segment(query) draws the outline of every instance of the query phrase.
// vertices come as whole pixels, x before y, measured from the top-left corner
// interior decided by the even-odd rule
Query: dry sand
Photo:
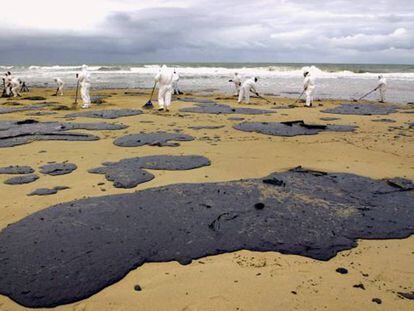
[[[17,186],[9,186],[2,183],[11,176],[0,175],[0,196],[2,200],[0,216],[0,229],[35,212],[55,204],[85,197],[132,192],[137,190],[176,183],[211,182],[263,177],[273,172],[285,170],[300,165],[314,169],[332,172],[348,172],[375,178],[402,177],[414,180],[414,129],[408,130],[407,122],[414,122],[414,114],[397,113],[386,116],[352,116],[324,114],[319,111],[340,103],[333,101],[324,101],[314,108],[278,109],[275,115],[240,115],[247,121],[276,121],[303,120],[309,123],[324,123],[356,125],[360,128],[354,133],[323,133],[318,135],[286,138],[236,131],[231,127],[238,122],[228,120],[233,115],[219,115],[179,113],[178,108],[191,107],[192,103],[174,102],[170,113],[146,112],[142,115],[108,121],[129,125],[129,129],[118,131],[90,131],[102,138],[93,142],[35,142],[17,147],[0,149],[0,167],[11,165],[29,165],[36,169],[50,161],[75,163],[79,168],[72,174],[54,177],[43,175],[35,183]],[[414,236],[405,240],[360,241],[358,248],[343,252],[329,262],[321,262],[297,256],[282,255],[278,253],[257,253],[245,251],[200,259],[187,266],[181,266],[176,262],[147,264],[130,273],[122,280],[84,301],[56,308],[60,310],[317,310],[413,310],[414,301],[400,298],[397,293],[414,291]],[[130,190],[117,189],[101,175],[87,174],[88,169],[98,167],[104,161],[115,161],[130,157],[161,154],[184,155],[193,154],[206,156],[212,161],[212,166],[188,171],[150,171],[157,177],[153,180]],[[158,131],[173,131],[178,129],[197,138],[191,142],[182,142],[179,148],[147,146],[134,148],[123,148],[112,145],[114,139],[127,133]],[[148,95],[131,96],[124,94],[125,90],[101,90],[92,94],[113,94],[104,105],[93,105],[93,109],[140,108],[146,102]],[[66,121],[62,118],[69,111],[58,111],[58,114],[45,116],[28,116],[23,112],[0,115],[0,120],[35,119],[41,121]],[[69,106],[73,101],[73,89],[62,97],[51,97],[53,90],[37,89],[29,94],[45,96],[48,100]],[[38,188],[52,188],[56,186],[67,186],[71,188],[52,196],[30,197],[26,195]],[[0,310],[23,310],[24,308],[0,295]],[[199,125],[225,125],[224,129],[192,130],[187,127]],[[268,109],[273,106],[259,99],[253,99],[253,104],[245,107]],[[278,106],[292,103],[291,99],[274,98]],[[75,122],[97,122],[109,120],[76,118]],[[334,271],[339,267],[346,267],[350,272],[345,276]],[[383,118],[394,119],[396,123],[371,122]],[[321,121],[320,117],[339,117],[337,121]],[[234,99],[225,99],[218,102],[235,105]],[[372,302],[372,298],[381,298],[382,305]],[[33,102],[18,99],[24,106]],[[363,283],[365,290],[352,287]],[[11,100],[0,99],[0,104],[4,105]],[[133,290],[138,283],[142,291]],[[214,100],[216,95],[208,97]]]

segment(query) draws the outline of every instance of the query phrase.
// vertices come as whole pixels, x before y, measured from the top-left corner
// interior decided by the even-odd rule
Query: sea
[[[414,103],[414,65],[349,64],[316,64],[278,63],[166,63],[169,67],[174,68],[180,75],[179,87],[182,91],[203,94],[220,93],[232,95],[235,91],[233,84],[228,82],[236,72],[244,78],[258,77],[258,89],[261,94],[295,98],[301,94],[304,68],[310,70],[318,83],[315,98],[352,100],[360,97],[377,86],[378,75],[382,74],[388,81],[387,101],[397,103]],[[130,89],[139,88],[149,88],[153,86],[155,74],[159,71],[161,64],[88,64],[91,73],[93,89],[116,88]],[[79,71],[82,64],[77,65],[32,65],[28,66],[10,65],[0,65],[0,72],[12,71],[13,75],[22,79],[30,87],[55,87],[53,79],[58,77],[64,80],[66,87],[74,87],[76,83],[75,74]],[[371,100],[378,100],[378,93],[374,93],[366,99]]]

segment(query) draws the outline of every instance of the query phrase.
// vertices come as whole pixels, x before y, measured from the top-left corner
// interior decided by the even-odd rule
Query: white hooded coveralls
[[[18,78],[12,78],[10,82],[11,93],[13,96],[14,97],[20,96],[18,90],[21,84],[21,80]]]
[[[380,101],[383,102],[385,101],[385,97],[387,88],[387,80],[382,76],[380,76],[378,83],[378,88],[380,92]]]
[[[304,81],[304,88],[306,96],[306,106],[310,107],[311,106],[312,106],[313,101],[313,97],[315,89],[315,81],[313,77],[312,77],[310,73],[308,73],[305,78]]]
[[[56,94],[64,95],[63,94],[63,89],[64,83],[60,78],[56,78],[54,79],[57,85],[57,89]]]
[[[85,108],[89,108],[91,103],[89,91],[90,89],[90,73],[88,72],[88,68],[86,65],[82,65],[82,70],[78,77],[78,80],[80,84],[81,88],[81,96],[83,103],[82,107]]]
[[[178,86],[178,83],[180,78],[178,73],[174,71],[173,76],[172,83],[173,93],[177,95],[181,94],[180,93]]]
[[[239,95],[241,86],[242,82],[241,84],[241,79],[239,75],[237,74],[239,73],[235,73],[233,78],[232,80],[235,86],[236,92],[237,95],[238,93]]]
[[[155,80],[158,84],[159,91],[158,92],[158,104],[160,109],[168,109],[171,103],[171,100],[173,89],[172,85],[173,81],[173,72],[170,71],[166,65],[163,65],[159,73],[156,75]]]
[[[11,92],[11,82],[13,78],[11,74],[6,74],[5,77],[5,88],[6,96],[10,96]]]
[[[256,87],[256,83],[254,78],[249,78],[251,79],[248,79],[242,83],[239,94],[238,103],[244,102],[248,104],[249,102],[250,104],[250,92],[257,93]]]

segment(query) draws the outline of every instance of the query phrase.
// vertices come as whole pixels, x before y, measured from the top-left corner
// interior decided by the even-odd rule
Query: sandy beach
[[[54,90],[38,88],[31,91],[29,96],[42,96],[47,100],[0,99],[0,107],[24,107],[45,102],[52,103],[43,109],[0,114],[0,121],[20,121],[29,119],[45,122],[109,123],[124,124],[128,128],[117,130],[75,130],[98,136],[100,140],[88,141],[35,141],[18,146],[1,148],[0,167],[15,165],[32,167],[40,178],[32,183],[21,185],[7,185],[3,183],[13,175],[0,174],[0,196],[2,200],[0,218],[0,230],[37,212],[56,204],[91,197],[129,193],[162,186],[184,183],[212,183],[264,177],[275,172],[283,172],[298,166],[330,173],[350,173],[374,179],[386,179],[399,177],[414,181],[414,130],[409,124],[414,122],[414,107],[410,105],[398,106],[395,113],[371,116],[329,114],[321,111],[339,106],[343,101],[323,100],[316,103],[316,107],[309,109],[299,104],[294,108],[289,108],[294,102],[293,98],[269,97],[272,104],[255,97],[250,105],[238,105],[235,99],[218,93],[205,96],[186,94],[179,97],[188,101],[174,100],[170,112],[163,112],[143,110],[143,114],[108,120],[79,117],[66,118],[74,99],[74,89],[66,90],[64,96],[53,97]],[[253,252],[245,250],[197,259],[185,266],[176,262],[148,263],[128,273],[126,277],[85,300],[57,307],[56,310],[300,310],[412,310],[414,302],[398,293],[412,293],[414,289],[414,237],[400,240],[360,240],[356,248],[341,252],[330,261],[320,261],[297,255],[286,255],[276,252]],[[147,170],[156,177],[131,189],[118,189],[102,175],[88,173],[89,169],[100,167],[102,163],[152,155],[199,155],[209,159],[212,165],[190,170]],[[352,132],[324,132],[314,135],[283,137],[236,130],[233,126],[241,122],[284,122],[302,120],[309,124],[353,125],[358,127]],[[181,141],[178,147],[141,146],[125,148],[113,145],[115,139],[133,133],[150,133],[159,131],[188,134],[194,137],[194,141]],[[91,96],[104,96],[102,105],[93,104],[91,110],[124,109],[140,109],[148,99],[149,90],[93,90]],[[204,114],[178,111],[195,105],[193,99],[210,100],[236,108],[266,109],[274,113],[252,115],[240,114]],[[69,175],[51,176],[39,173],[39,167],[50,162],[66,162],[77,164],[77,169]],[[49,196],[28,196],[33,190],[65,186],[70,188]],[[0,296],[0,310],[9,311],[26,309],[5,296]],[[337,273],[337,268],[346,268],[347,274]],[[55,113],[33,115],[39,111]],[[214,128],[193,129],[198,126]]]

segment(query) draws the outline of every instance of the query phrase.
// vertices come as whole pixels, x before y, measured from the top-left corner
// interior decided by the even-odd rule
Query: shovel
[[[77,83],[75,98],[75,102],[72,105],[72,109],[75,109],[73,110],[77,109],[78,101],[79,85],[79,80]]]
[[[257,96],[262,99],[266,101],[266,102],[270,104],[275,104],[273,103],[269,100],[266,98],[262,96],[257,93],[256,94]]]
[[[358,99],[355,99],[352,101],[357,102],[365,98],[377,90],[377,88],[375,88],[375,89],[369,92],[363,96]]]
[[[297,100],[296,100],[294,104],[297,104],[304,94],[306,90],[304,90],[300,95]]]
[[[143,107],[145,109],[153,109],[154,107],[154,106],[151,100],[152,100],[155,90],[157,83],[158,82],[155,82],[152,90],[151,95],[148,101]]]

